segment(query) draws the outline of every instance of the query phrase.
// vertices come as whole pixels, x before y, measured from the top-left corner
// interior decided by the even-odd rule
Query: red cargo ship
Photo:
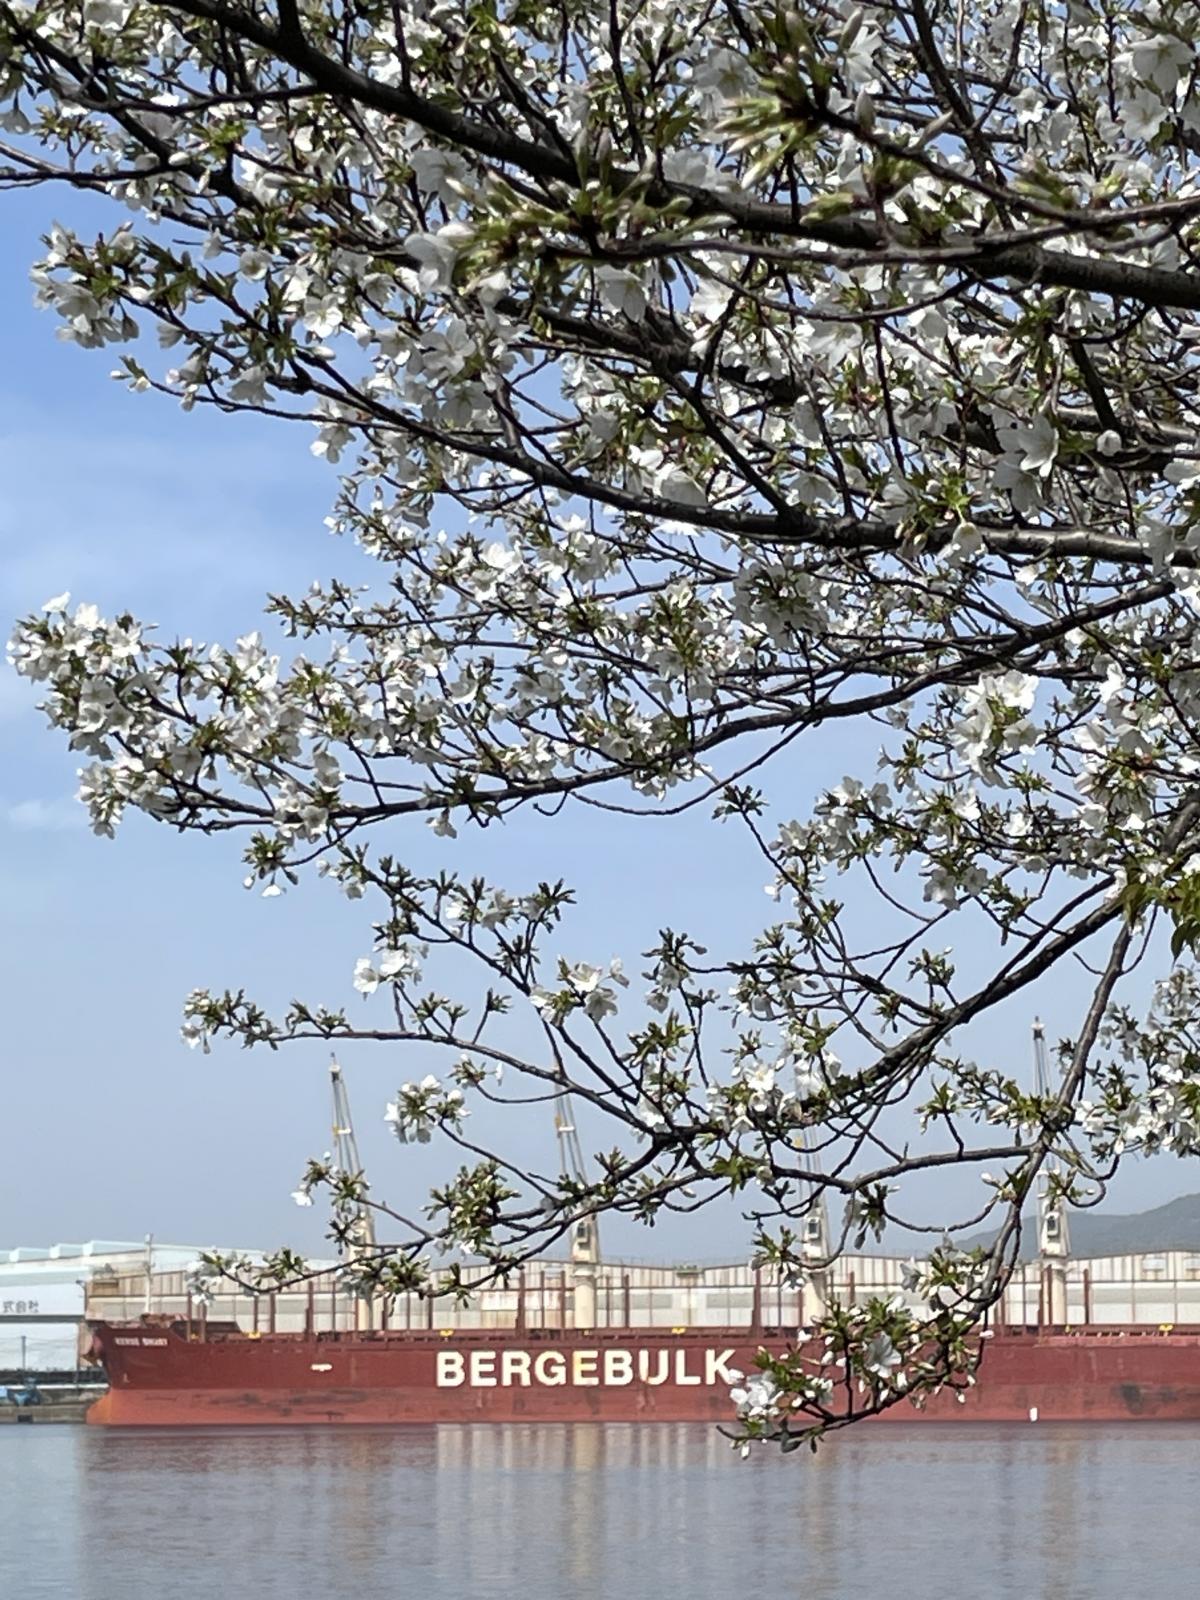
[[[274,1298],[269,1298],[270,1332],[247,1331],[223,1322],[187,1318],[145,1317],[136,1322],[90,1321],[93,1358],[106,1367],[110,1390],[88,1412],[89,1423],[130,1426],[539,1422],[734,1422],[731,1387],[754,1370],[759,1350],[781,1354],[803,1337],[783,1311],[765,1312],[760,1273],[755,1274],[749,1326],[655,1329],[632,1326],[626,1276],[622,1327],[612,1326],[612,1303],[606,1305],[604,1328],[594,1329],[599,1242],[595,1217],[583,1217],[572,1230],[571,1259],[576,1271],[574,1316],[584,1327],[568,1329],[565,1279],[561,1282],[557,1327],[529,1327],[524,1277],[517,1294],[516,1325],[490,1330],[389,1329],[385,1304],[378,1331],[316,1331],[311,1280],[305,1332],[276,1332]],[[1117,1420],[1200,1421],[1200,1328],[1091,1325],[1085,1274],[1085,1326],[1067,1328],[1064,1268],[1068,1251],[1066,1216],[1045,1191],[1039,1197],[1039,1248],[1043,1279],[1037,1327],[999,1326],[987,1343],[973,1388],[929,1397],[920,1410],[902,1401],[881,1414],[881,1419],[983,1422]],[[331,1064],[337,1164],[342,1171],[361,1171],[340,1066]],[[584,1182],[583,1152],[565,1101],[555,1120],[565,1174]],[[814,1211],[806,1241],[817,1261],[829,1261],[828,1233],[822,1205]],[[1050,1081],[1041,1024],[1033,1026],[1038,1089],[1046,1094]],[[375,1245],[370,1211],[362,1208],[362,1240]],[[537,1298],[545,1319],[544,1287]]]
[[[780,1352],[788,1345],[787,1330],[724,1329],[563,1331],[559,1330],[399,1331],[246,1334],[232,1326],[189,1329],[187,1323],[145,1319],[127,1324],[92,1322],[93,1354],[106,1368],[111,1388],[88,1412],[89,1423],[127,1426],[541,1422],[733,1422],[730,1388],[739,1373],[752,1373],[759,1348]],[[1200,1331],[1094,1326],[1067,1330],[999,1328],[985,1350],[976,1383],[962,1404],[949,1392],[930,1398],[922,1411],[901,1402],[881,1419],[979,1422],[1117,1420],[1200,1421]]]

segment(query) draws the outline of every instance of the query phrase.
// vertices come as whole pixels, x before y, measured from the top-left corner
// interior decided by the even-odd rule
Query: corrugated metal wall
[[[756,1276],[745,1264],[677,1268],[615,1263],[604,1265],[597,1274],[596,1323],[601,1327],[748,1326],[752,1320]],[[1121,1324],[1200,1324],[1200,1256],[1183,1251],[1071,1261],[1067,1265],[1067,1322]],[[488,1288],[466,1306],[448,1297],[430,1301],[401,1296],[387,1311],[390,1327],[479,1328],[515,1326],[522,1299],[527,1327],[573,1326],[574,1312],[571,1269],[561,1263],[537,1262],[525,1268],[524,1290]],[[235,1321],[245,1329],[289,1331],[302,1331],[309,1317],[310,1290],[301,1287],[275,1294],[273,1312],[268,1297],[236,1292],[218,1294],[206,1314],[213,1321]],[[905,1295],[901,1285],[905,1259],[861,1256],[839,1260],[832,1275],[835,1298],[847,1303],[874,1295]],[[813,1311],[812,1293],[783,1287],[768,1268],[757,1275],[762,1321],[786,1327],[801,1325]],[[88,1295],[87,1314],[121,1320],[139,1316],[145,1307],[145,1276],[122,1276],[109,1286],[94,1283]],[[1043,1321],[1041,1269],[1034,1262],[1019,1269],[1005,1296],[1004,1321],[1013,1324]],[[319,1329],[355,1327],[354,1299],[338,1291],[334,1277],[322,1274],[311,1282],[312,1323]],[[186,1279],[183,1273],[161,1273],[152,1278],[151,1306],[156,1313],[185,1316],[188,1307]],[[373,1324],[380,1326],[380,1307],[373,1307]]]

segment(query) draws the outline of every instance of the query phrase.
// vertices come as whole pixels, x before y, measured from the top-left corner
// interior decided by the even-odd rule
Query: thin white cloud
[[[87,815],[83,806],[76,801],[63,798],[49,799],[32,799],[0,805],[0,817],[7,828],[24,832],[60,832],[86,827]]]

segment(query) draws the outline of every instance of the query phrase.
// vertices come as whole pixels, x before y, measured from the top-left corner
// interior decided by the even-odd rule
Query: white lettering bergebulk
[[[741,1374],[737,1374],[727,1364],[733,1357],[735,1352],[731,1349],[718,1352],[705,1351],[705,1383],[711,1386],[719,1382],[731,1386]]]
[[[675,1382],[677,1386],[698,1386],[703,1382],[700,1374],[687,1372],[687,1350],[676,1350],[675,1355]]]
[[[497,1380],[495,1375],[496,1353],[491,1351],[472,1351],[470,1357],[470,1381],[472,1386],[496,1386]]]
[[[651,1386],[660,1385],[667,1380],[670,1370],[670,1351],[660,1350],[653,1352],[643,1350],[638,1352],[638,1376],[641,1381]],[[655,1358],[656,1364],[654,1376],[650,1376],[650,1361],[652,1353]]]
[[[501,1357],[501,1384],[505,1386],[517,1385],[528,1387],[531,1381],[531,1355],[525,1351],[503,1351]]]
[[[463,1384],[465,1380],[465,1364],[463,1355],[459,1352],[451,1350],[438,1350],[436,1361],[436,1382],[438,1387],[455,1387]]]
[[[731,1364],[736,1351],[686,1348],[632,1350],[619,1348],[529,1351],[525,1350],[473,1350],[468,1353],[446,1348],[436,1353],[436,1383],[438,1387],[558,1386],[591,1387],[622,1387],[638,1382],[652,1387],[672,1383],[678,1387],[732,1385],[740,1375]]]
[[[607,1386],[623,1386],[632,1382],[634,1374],[632,1353],[624,1350],[606,1350],[603,1354],[603,1383]]]
[[[534,1366],[535,1380],[548,1386],[557,1386],[565,1384],[567,1380],[567,1367],[564,1357],[556,1352],[542,1352],[537,1356]]]
[[[597,1373],[599,1353],[593,1350],[576,1350],[572,1356],[572,1383],[577,1386],[597,1386],[601,1381]]]

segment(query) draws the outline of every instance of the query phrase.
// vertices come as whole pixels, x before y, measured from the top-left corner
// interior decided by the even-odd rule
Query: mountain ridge
[[[1068,1213],[1068,1228],[1071,1258],[1085,1258],[1175,1250],[1200,1252],[1200,1193],[1193,1193],[1142,1212],[1126,1214],[1111,1214],[1100,1211],[1070,1209]],[[1036,1216],[1031,1210],[1023,1218],[1021,1259],[1029,1259],[1036,1255]],[[956,1241],[961,1248],[983,1247],[995,1240],[997,1229],[972,1234]]]

